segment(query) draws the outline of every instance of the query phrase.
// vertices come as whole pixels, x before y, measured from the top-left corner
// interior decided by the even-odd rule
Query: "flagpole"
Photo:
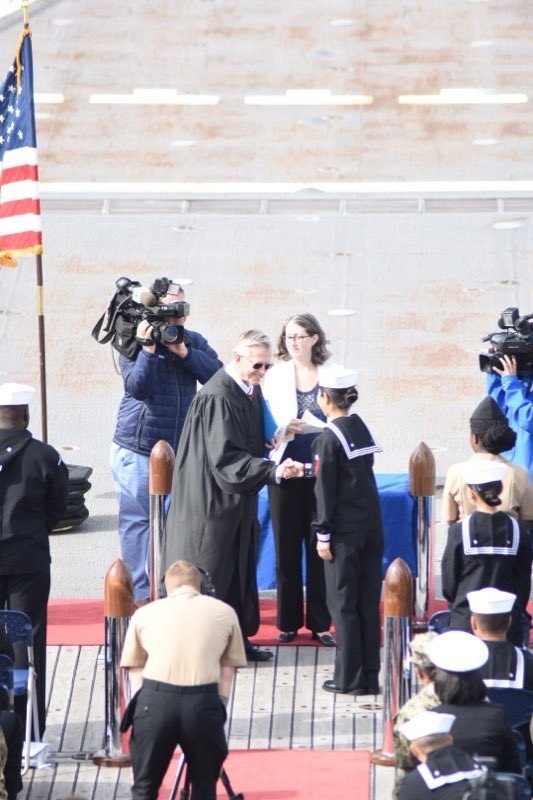
[[[44,307],[44,293],[42,263],[42,256],[38,253],[36,257],[37,296],[38,316],[38,332],[39,354],[40,376],[41,410],[41,420],[42,442],[48,443],[47,408],[46,375],[45,336]]]
[[[42,258],[41,254],[36,254],[37,309],[38,315],[38,333],[39,355],[40,385],[41,407],[41,437],[43,442],[47,443],[48,439],[47,412],[46,369],[45,336],[44,305],[44,290],[43,279]],[[24,29],[29,29],[29,0],[21,0],[21,8],[23,15]]]

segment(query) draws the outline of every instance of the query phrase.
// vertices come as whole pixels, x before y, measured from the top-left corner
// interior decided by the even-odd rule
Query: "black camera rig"
[[[489,342],[489,353],[479,353],[479,365],[482,372],[492,372],[494,366],[500,369],[504,366],[500,360],[502,356],[514,356],[516,360],[518,377],[524,377],[533,373],[533,328],[530,322],[533,318],[533,314],[521,316],[517,307],[508,307],[502,311],[498,323],[500,330],[483,337],[482,341]]]
[[[104,344],[110,342],[117,351],[128,358],[135,358],[141,346],[141,342],[136,336],[137,325],[143,320],[147,320],[152,328],[151,339],[142,342],[161,342],[165,344],[180,343],[184,341],[184,325],[166,321],[170,319],[182,319],[190,314],[190,304],[184,301],[163,304],[159,301],[170,292],[178,295],[182,289],[168,278],[157,278],[149,289],[137,281],[133,281],[126,277],[121,277],[116,282],[116,291],[111,300],[108,307],[92,331],[93,337],[100,343]],[[101,330],[105,331],[105,335],[100,338]]]

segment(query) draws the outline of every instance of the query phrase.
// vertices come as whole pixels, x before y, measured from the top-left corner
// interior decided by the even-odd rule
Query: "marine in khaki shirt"
[[[121,660],[121,667],[142,669],[142,677],[175,685],[184,686],[219,683],[224,667],[234,668],[246,666],[244,647],[236,614],[230,606],[210,596],[204,595],[188,584],[172,590],[167,598],[152,602],[138,609],[132,618],[127,632]]]
[[[213,800],[216,793],[216,784],[228,751],[224,728],[227,704],[236,667],[247,666],[244,645],[236,613],[230,606],[215,598],[201,593],[201,575],[194,565],[184,561],[176,561],[165,573],[166,598],[152,602],[138,609],[131,619],[125,639],[120,666],[128,670],[132,691],[138,690],[128,705],[121,727],[124,732],[131,724],[130,752],[133,770],[132,800],[152,800],[157,796],[175,748],[179,744],[185,757],[193,796],[201,800]]]
[[[526,469],[507,460],[500,453],[510,450],[514,446],[516,435],[509,425],[505,416],[496,402],[488,396],[475,409],[470,419],[470,442],[474,455],[467,461],[453,465],[448,470],[443,493],[441,515],[442,519],[451,524],[471,514],[475,509],[469,498],[468,488],[463,477],[464,469],[471,467],[478,461],[494,461],[505,464],[508,468],[503,480],[502,503],[499,509],[515,516],[527,525],[533,520],[533,484]]]

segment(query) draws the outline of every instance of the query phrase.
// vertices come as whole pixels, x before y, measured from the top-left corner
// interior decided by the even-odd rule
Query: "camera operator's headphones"
[[[215,588],[210,575],[207,571],[200,567],[195,565],[197,570],[201,574],[202,578],[200,590],[202,594],[208,595],[216,597],[216,593]]]

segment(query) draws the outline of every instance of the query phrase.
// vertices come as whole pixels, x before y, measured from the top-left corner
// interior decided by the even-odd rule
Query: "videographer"
[[[111,452],[111,465],[119,506],[119,533],[122,558],[132,572],[134,587],[134,600],[138,606],[149,600],[150,588],[147,570],[149,542],[149,459],[152,448],[161,439],[167,441],[176,452],[187,412],[196,393],[197,383],[205,384],[222,365],[216,353],[199,333],[185,329],[188,311],[183,287],[163,277],[154,283],[166,287],[166,293],[158,296],[158,306],[166,306],[176,303],[182,316],[165,316],[165,322],[177,327],[178,334],[175,342],[154,341],[154,326],[150,320],[141,319],[136,328],[136,340],[141,346],[133,359],[120,354],[119,362],[125,393],[120,404]]]
[[[517,361],[514,355],[502,355],[498,357],[503,367],[492,366],[492,374],[488,373],[487,386],[487,392],[498,404],[506,416],[510,426],[517,434],[515,447],[504,455],[514,462],[525,467],[533,480],[533,372],[519,377],[517,373]]]
[[[155,800],[177,744],[185,755],[192,789],[191,800],[215,800],[217,780],[228,751],[224,730],[227,706],[236,668],[246,666],[245,652],[236,614],[228,605],[213,597],[202,593],[202,575],[196,567],[186,561],[177,561],[170,565],[165,574],[166,597],[151,603],[134,614],[127,631],[121,658],[121,667],[128,669],[132,691],[136,692],[127,708],[121,727],[124,732],[131,723],[133,728],[130,743],[133,772],[132,799],[137,800]]]

